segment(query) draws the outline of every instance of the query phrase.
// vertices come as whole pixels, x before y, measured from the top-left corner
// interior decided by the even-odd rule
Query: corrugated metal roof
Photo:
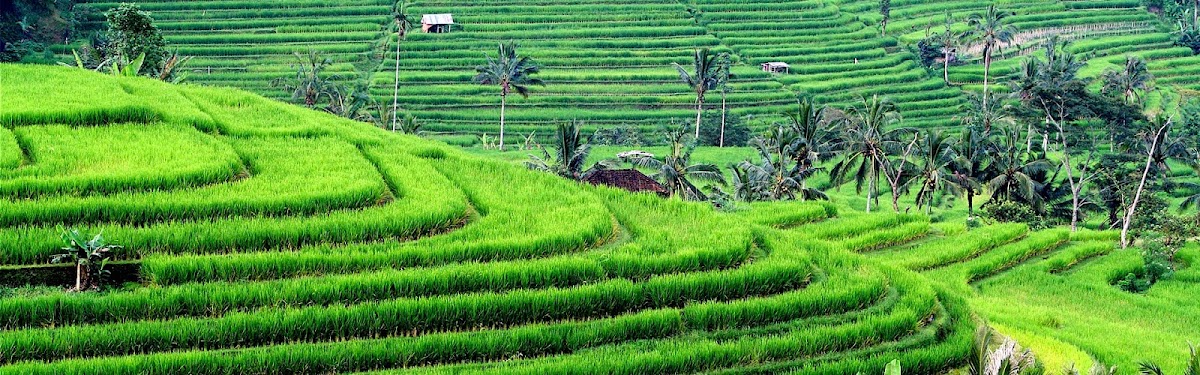
[[[452,14],[425,14],[422,18],[422,24],[446,25],[450,24],[454,24],[454,22]]]

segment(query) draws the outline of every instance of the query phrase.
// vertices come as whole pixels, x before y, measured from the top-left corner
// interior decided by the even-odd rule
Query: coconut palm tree
[[[744,184],[748,182],[759,186],[748,190],[757,192],[758,196],[744,200],[827,199],[826,195],[818,189],[809,189],[804,182],[813,175],[823,169],[812,166],[806,142],[791,126],[777,124],[771,128],[767,135],[754,138],[749,144],[758,152],[760,161],[756,164],[745,160],[737,166],[739,183]]]
[[[517,52],[517,45],[511,41],[499,43],[498,54],[495,59],[486,55],[487,64],[476,67],[477,74],[474,78],[475,82],[484,85],[498,85],[500,89],[501,105],[500,118],[499,149],[504,150],[505,118],[507,96],[514,91],[523,97],[529,97],[528,85],[544,85],[543,80],[532,77],[540,71],[539,67],[528,57],[519,56]]]
[[[865,185],[867,192],[866,212],[870,212],[874,201],[878,199],[878,180],[890,164],[891,152],[901,147],[898,137],[907,129],[885,129],[899,121],[900,116],[895,104],[886,98],[882,99],[876,95],[870,99],[862,98],[861,106],[852,107],[846,111],[848,121],[842,132],[842,159],[831,168],[831,176],[835,184],[841,184],[853,178],[857,192],[861,193]]]
[[[1124,66],[1120,71],[1114,70],[1108,70],[1103,73],[1102,78],[1104,84],[1102,90],[1106,93],[1117,93],[1121,94],[1127,104],[1133,104],[1138,102],[1142,99],[1138,91],[1143,91],[1148,90],[1153,77],[1148,71],[1146,63],[1142,58],[1130,55],[1126,57]]]
[[[948,69],[951,59],[955,56],[962,37],[962,35],[954,32],[953,27],[954,19],[952,14],[947,13],[945,17],[945,27],[943,33],[937,36],[937,41],[943,55],[943,66],[944,82],[949,85],[950,83],[948,76]]]
[[[1000,97],[996,96],[985,97],[975,93],[968,92],[966,95],[968,99],[966,103],[960,106],[962,114],[958,118],[967,128],[976,129],[983,135],[990,134],[992,129],[1001,126],[1011,125],[1013,122],[1008,113],[1008,108]]]
[[[717,84],[721,94],[721,124],[718,147],[724,147],[725,131],[727,121],[727,95],[732,90],[729,82],[732,77],[730,69],[731,69],[732,61],[730,54],[726,53],[721,53],[718,57],[718,67]]]
[[[711,181],[724,184],[725,180],[721,171],[717,166],[710,164],[693,164],[691,158],[696,146],[695,139],[689,136],[685,126],[668,131],[667,137],[671,147],[670,153],[661,160],[651,157],[636,157],[631,160],[635,165],[655,170],[651,177],[659,181],[668,191],[671,195],[678,196],[686,200],[706,200],[707,196],[691,181]]]
[[[968,20],[968,25],[972,28],[971,36],[982,44],[984,64],[984,80],[983,93],[985,106],[989,95],[990,68],[995,53],[1000,52],[1004,46],[1011,42],[1016,33],[1015,28],[1007,23],[1005,18],[1014,14],[1010,12],[1000,12],[993,3],[984,14],[973,14]]]
[[[962,132],[958,141],[953,143],[954,153],[954,160],[949,166],[949,174],[944,177],[946,183],[954,186],[956,190],[962,191],[967,198],[968,208],[968,220],[974,219],[974,197],[983,193],[983,185],[981,181],[987,177],[987,172],[990,161],[990,139],[974,128],[969,128]]]
[[[398,116],[399,112],[398,103],[398,96],[400,81],[400,65],[401,45],[406,39],[408,31],[412,28],[413,24],[412,20],[406,12],[406,1],[401,1],[398,7],[393,7],[393,15],[397,30],[397,39],[396,44],[394,90],[392,112],[392,123],[391,130],[395,132],[400,121]]]
[[[905,183],[905,189],[914,184],[919,184],[920,188],[915,196],[918,209],[924,206],[927,213],[931,213],[935,194],[947,189],[957,187],[957,185],[947,182],[949,176],[953,174],[952,167],[956,158],[954,144],[956,140],[947,133],[940,130],[929,130],[923,132],[918,148],[920,152],[920,169],[918,175]]]
[[[553,154],[545,147],[540,147],[543,156],[530,155],[530,161],[526,162],[526,166],[530,169],[554,173],[562,177],[574,180],[581,180],[584,174],[584,167],[591,150],[591,144],[581,136],[580,127],[575,123],[561,124],[556,128],[554,144],[556,150]]]
[[[699,49],[695,51],[693,71],[689,73],[684,67],[676,63],[673,64],[680,76],[682,82],[692,88],[696,95],[696,103],[695,138],[699,138],[699,130],[701,125],[706,93],[717,86],[720,82],[720,78],[722,69],[718,55],[714,55],[707,49]]]
[[[990,175],[985,184],[987,190],[991,191],[992,195],[989,201],[994,202],[1005,200],[1018,200],[1036,205],[1041,203],[1041,196],[1037,193],[1041,188],[1040,184],[1034,176],[1053,168],[1047,160],[1024,155],[1019,150],[1019,136],[1017,131],[1007,128],[1000,133],[1000,141],[994,143],[990,158],[991,162]]]
[[[332,99],[339,87],[334,82],[340,77],[324,75],[324,70],[333,63],[332,59],[325,57],[318,51],[310,51],[306,54],[294,53],[295,62],[291,65],[295,72],[294,78],[290,80],[282,78],[272,81],[273,86],[280,86],[291,92],[292,100],[302,100],[306,107],[313,108],[324,97]]]

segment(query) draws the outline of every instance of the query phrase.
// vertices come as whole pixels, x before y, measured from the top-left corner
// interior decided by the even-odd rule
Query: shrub
[[[725,122],[724,147],[736,147],[745,146],[751,137],[751,131],[748,125],[746,125],[742,118],[732,113],[727,113]],[[704,115],[698,144],[706,146],[716,146],[720,145],[721,128],[721,111],[718,109],[707,111]]]

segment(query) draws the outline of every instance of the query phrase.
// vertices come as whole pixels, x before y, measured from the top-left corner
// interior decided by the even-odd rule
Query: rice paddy
[[[471,83],[474,68],[498,42],[511,39],[541,64],[548,85],[509,103],[510,132],[549,134],[551,125],[579,119],[588,131],[621,124],[646,129],[694,117],[695,97],[670,64],[690,65],[695,47],[736,54],[729,111],[760,129],[808,96],[839,107],[876,93],[899,102],[906,127],[943,128],[958,125],[959,108],[983,77],[978,63],[950,67],[951,86],[922,68],[908,46],[945,15],[980,11],[983,3],[964,1],[895,1],[886,37],[875,26],[878,2],[862,0],[753,2],[708,0],[420,1],[406,3],[410,14],[453,13],[458,24],[450,33],[413,33],[401,42],[391,30],[391,2],[375,0],[197,1],[140,1],[182,54],[196,57],[188,67],[193,85],[171,85],[148,79],[114,77],[67,67],[0,66],[0,374],[251,374],[282,373],[444,374],[457,373],[536,374],[872,374],[898,359],[907,374],[957,374],[967,365],[977,327],[985,324],[1033,349],[1048,370],[1098,361],[1132,373],[1139,361],[1152,360],[1172,372],[1182,371],[1188,342],[1200,341],[1198,246],[1179,252],[1184,268],[1143,295],[1123,292],[1114,283],[1142,265],[1138,250],[1117,250],[1113,233],[1031,229],[1023,224],[954,225],[923,214],[860,213],[841,202],[754,203],[739,211],[719,212],[704,204],[581,184],[497,160],[451,146],[280,103],[286,92],[267,83],[291,73],[292,52],[318,50],[335,61],[329,72],[345,80],[366,80],[379,103],[389,100],[398,58],[401,108],[425,120],[432,132],[472,136],[497,131],[500,104],[494,88]],[[1195,62],[1136,1],[1004,2],[1025,38],[992,66],[1001,83],[1046,32],[1060,31],[1077,40],[1070,49],[1100,68],[1132,54],[1144,56],[1161,84],[1194,90]],[[67,226],[103,236],[123,246],[113,257],[115,278],[128,282],[99,292],[67,293],[74,267],[50,264]],[[737,149],[710,154],[723,166],[746,155]],[[762,72],[759,63],[790,63],[789,74]],[[117,4],[88,1],[100,10]]]

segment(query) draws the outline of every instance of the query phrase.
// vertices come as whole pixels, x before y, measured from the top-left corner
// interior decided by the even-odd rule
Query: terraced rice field
[[[171,86],[146,79],[122,79],[65,68],[0,65],[4,101],[0,121],[20,146],[3,150],[21,162],[4,170],[5,193],[0,276],[5,288],[71,281],[71,268],[46,265],[57,249],[60,223],[71,223],[125,245],[115,272],[131,273],[139,283],[101,293],[73,294],[47,289],[6,291],[0,302],[0,372],[21,374],[433,372],[580,373],[751,372],[839,373],[876,370],[897,357],[914,371],[934,372],[957,366],[969,350],[974,327],[964,299],[942,293],[914,273],[875,264],[847,250],[873,248],[918,237],[930,227],[925,217],[893,215],[840,219],[833,205],[799,203],[737,214],[718,214],[706,206],[583,186],[501,162],[475,158],[455,149],[272,102],[237,90]],[[50,109],[37,104],[48,98],[76,104]],[[163,147],[133,147],[152,134]],[[63,90],[69,83],[87,80],[86,90]],[[17,184],[28,176],[39,176],[40,185]],[[46,78],[35,81],[14,80],[28,74]],[[90,102],[71,99],[103,92]],[[63,147],[58,138],[81,143]]]
[[[621,124],[653,130],[665,124],[694,118],[695,94],[680,81],[671,63],[689,66],[695,48],[733,52],[737,63],[727,101],[730,112],[759,128],[780,118],[779,113],[793,109],[798,96],[813,96],[826,103],[849,106],[861,95],[886,94],[900,103],[909,125],[923,127],[954,125],[952,115],[963,97],[920,69],[913,57],[892,38],[882,38],[855,13],[842,11],[831,2],[787,1],[766,5],[747,2],[703,1],[695,4],[702,14],[699,22],[688,14],[686,5],[674,0],[640,2],[592,1],[527,2],[523,1],[454,2],[420,1],[407,4],[409,14],[453,13],[458,26],[450,34],[411,33],[401,47],[400,102],[403,108],[428,121],[429,130],[464,133],[495,133],[499,117],[497,88],[472,84],[473,69],[500,41],[516,40],[522,52],[541,64],[547,86],[535,88],[532,98],[511,100],[508,115],[513,131],[524,134],[547,129],[550,124],[580,119],[589,128]],[[286,9],[272,3],[209,0],[138,2],[156,17],[172,43],[184,54],[198,56],[190,65],[192,82],[237,87],[280,98],[285,92],[269,86],[270,80],[291,74],[292,51],[319,50],[338,61],[329,73],[345,79],[365,79],[372,83],[374,98],[390,104],[397,37],[391,32],[390,3],[376,1],[330,2],[288,2]],[[782,60],[793,65],[792,74],[780,75],[760,71],[759,63]],[[719,109],[718,92],[708,96],[709,110]],[[88,4],[102,10],[115,4],[97,2]]]
[[[1173,28],[1161,22],[1137,1],[1119,0],[1075,0],[1057,2],[1035,1],[1008,1],[996,3],[1000,10],[1016,13],[1006,19],[1019,32],[993,63],[992,75],[1000,84],[992,87],[1005,90],[1004,82],[1016,75],[1023,56],[1040,52],[1044,42],[1054,35],[1073,44],[1069,49],[1088,62],[1089,66],[1082,72],[1086,75],[1097,76],[1106,69],[1120,69],[1127,54],[1144,58],[1159,87],[1167,90],[1149,94],[1150,103],[1160,107],[1172,105],[1177,98],[1173,91],[1177,88],[1197,90],[1196,60],[1189,48],[1174,46]],[[956,20],[954,28],[958,32],[968,28],[964,21],[972,14],[983,12],[990,3],[967,1],[893,1],[889,30],[906,43],[913,43],[926,36],[926,29],[935,34],[942,31],[948,14]],[[982,53],[979,45],[968,45],[964,48],[972,58],[967,65],[951,66],[950,74],[951,83],[965,85],[967,89],[980,90],[983,80]],[[863,19],[878,22],[877,1],[845,0],[839,2],[843,10],[869,14]]]
[[[336,62],[328,72],[345,80],[364,80],[372,84],[371,94],[381,103],[390,104],[396,59],[400,57],[400,107],[426,120],[429,131],[470,134],[497,132],[500,100],[496,88],[472,84],[474,70],[500,41],[516,40],[522,53],[540,63],[547,86],[534,88],[532,98],[511,100],[508,117],[513,133],[550,133],[550,124],[579,120],[589,129],[620,124],[655,130],[662,125],[694,118],[695,94],[680,82],[671,63],[689,66],[696,47],[733,53],[737,64],[727,100],[730,112],[760,129],[794,107],[797,96],[812,96],[821,102],[843,107],[857,102],[859,96],[879,94],[899,102],[907,127],[947,127],[959,124],[955,116],[965,99],[960,87],[949,87],[920,67],[909,47],[929,29],[940,29],[947,13],[960,20],[955,29],[962,31],[967,15],[982,11],[987,4],[969,1],[894,1],[888,36],[880,36],[878,2],[865,0],[752,2],[719,0],[652,0],[634,4],[612,0],[565,0],[549,2],[518,0],[459,2],[428,0],[407,2],[407,12],[418,19],[423,14],[452,13],[458,25],[445,34],[409,33],[398,54],[389,0],[251,2],[222,0],[181,1],[155,0],[137,2],[155,15],[168,40],[184,54],[198,57],[190,63],[192,82],[238,87],[281,99],[285,91],[269,86],[270,80],[291,75],[292,52],[321,51]],[[1017,13],[1008,20],[1021,32],[994,64],[993,74],[1001,83],[1016,70],[1021,55],[1036,51],[1049,35],[1080,41],[1071,48],[1091,61],[1091,75],[1121,64],[1126,53],[1145,57],[1161,86],[1197,89],[1194,59],[1188,49],[1173,46],[1169,28],[1132,0],[1083,0],[1059,2],[1029,0],[999,3],[1002,10]],[[978,90],[984,73],[980,63],[951,67],[951,82]],[[761,63],[774,61],[791,63],[791,74],[769,74],[758,69]],[[1174,95],[1155,93],[1154,103],[1170,104]],[[709,93],[709,109],[719,109],[719,93]],[[116,3],[88,2],[90,6],[104,10]],[[977,47],[968,49],[978,59]],[[701,16],[687,12],[693,6]]]

